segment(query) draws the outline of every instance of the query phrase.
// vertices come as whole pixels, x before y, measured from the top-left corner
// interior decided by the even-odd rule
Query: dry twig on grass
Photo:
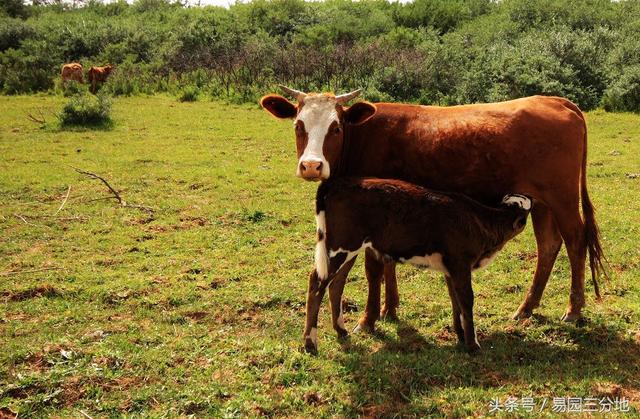
[[[42,125],[46,124],[46,120],[42,111],[39,107],[37,110],[39,114],[39,116],[34,116],[32,112],[27,113],[27,118],[31,121],[38,124]]]
[[[69,197],[71,190],[71,185],[69,185],[66,196],[65,197],[62,203],[55,213],[54,212],[53,216],[56,216],[62,209],[66,203]]]
[[[16,271],[12,271],[4,272],[0,273],[0,276],[8,276],[22,274],[29,273],[33,273],[46,271],[53,270],[59,270],[63,268],[59,267],[43,267],[45,268],[32,269],[28,270]]]
[[[115,189],[102,177],[94,173],[90,172],[77,168],[73,167],[76,172],[83,174],[93,179],[100,180],[109,190],[113,195],[111,198],[116,199],[121,206],[124,207],[139,209],[146,212],[150,214],[154,214],[154,209],[150,207],[139,205],[127,203]]]

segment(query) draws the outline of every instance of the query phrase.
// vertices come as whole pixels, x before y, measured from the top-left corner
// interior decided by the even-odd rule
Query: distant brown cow
[[[77,63],[68,63],[63,65],[61,71],[61,75],[63,86],[65,86],[68,81],[72,80],[80,83],[84,83],[83,72],[83,68],[81,64]]]
[[[103,67],[91,67],[88,75],[91,86],[90,88],[91,92],[95,94],[97,90],[99,84],[104,83],[114,68],[113,65],[107,65]]]

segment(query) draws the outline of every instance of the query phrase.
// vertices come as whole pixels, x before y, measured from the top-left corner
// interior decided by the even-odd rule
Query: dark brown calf
[[[314,354],[317,350],[317,323],[319,307],[327,285],[329,289],[333,326],[339,336],[348,335],[342,317],[341,300],[346,278],[358,254],[366,249],[375,262],[367,265],[367,274],[377,280],[369,283],[379,284],[377,292],[369,292],[369,298],[379,299],[379,286],[385,262],[393,261],[409,263],[444,272],[453,308],[453,324],[460,342],[465,344],[468,351],[473,352],[480,348],[476,338],[472,311],[474,298],[471,282],[471,271],[488,265],[505,243],[523,230],[532,204],[528,197],[521,195],[506,195],[500,208],[489,208],[461,194],[436,192],[399,180],[355,178],[337,178],[323,182],[317,192],[316,200],[317,238],[314,269],[310,276],[307,301],[306,327],[304,333],[305,349]]]
[[[115,66],[109,64],[103,67],[91,67],[89,71],[88,76],[90,84],[90,91],[95,94],[97,91],[99,85],[105,82],[111,73]]]

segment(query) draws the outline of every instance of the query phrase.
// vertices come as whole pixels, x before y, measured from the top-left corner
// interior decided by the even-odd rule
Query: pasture
[[[340,342],[332,330],[326,297],[320,316],[319,355],[300,354],[307,280],[312,265],[315,240],[313,201],[316,185],[295,178],[295,146],[291,122],[275,120],[255,105],[228,105],[216,102],[180,103],[162,96],[115,99],[112,130],[58,130],[52,123],[40,128],[25,116],[40,107],[49,122],[64,100],[52,96],[0,97],[0,297],[0,404],[26,417],[48,415],[101,417],[134,414],[157,416],[386,416],[401,415],[470,416],[488,415],[492,399],[533,397],[546,415],[552,415],[552,397],[626,398],[637,415],[640,410],[640,201],[640,115],[589,112],[589,185],[610,266],[611,279],[601,282],[603,302],[594,302],[593,288],[587,279],[587,320],[577,326],[559,321],[567,304],[570,281],[566,252],[562,249],[539,309],[531,319],[516,322],[509,319],[524,297],[535,270],[535,244],[531,227],[509,244],[492,265],[474,275],[476,325],[482,352],[473,358],[457,348],[450,322],[450,302],[441,274],[399,265],[400,321],[379,323],[376,335],[360,334]],[[367,283],[359,260],[346,287],[346,328],[351,329],[364,309]],[[118,205],[102,182],[76,172],[74,167],[101,175],[131,204],[153,207],[153,212]]]

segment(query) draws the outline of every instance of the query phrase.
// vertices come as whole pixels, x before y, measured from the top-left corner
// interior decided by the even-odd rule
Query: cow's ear
[[[278,118],[284,119],[289,118],[294,118],[297,114],[297,107],[285,98],[281,96],[277,95],[268,95],[263,97],[260,101],[260,105],[267,111]]]
[[[344,119],[347,123],[354,125],[358,125],[364,123],[376,113],[376,107],[372,104],[368,102],[358,102],[345,110],[345,114]]]

